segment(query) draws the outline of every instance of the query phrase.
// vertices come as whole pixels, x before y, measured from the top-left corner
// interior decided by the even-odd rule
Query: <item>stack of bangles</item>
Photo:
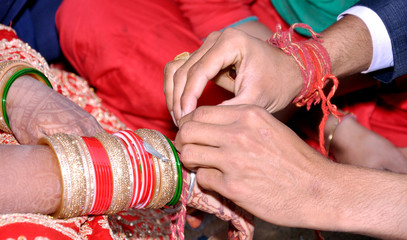
[[[63,188],[62,200],[59,208],[53,217],[62,218],[67,218],[86,215],[113,214],[131,208],[141,209],[146,208],[158,208],[175,205],[179,202],[182,190],[182,171],[180,162],[176,151],[170,140],[157,131],[148,129],[140,129],[136,131],[125,130],[117,132],[111,135],[105,132],[98,133],[93,137],[83,137],[61,133],[41,138],[39,144],[48,145],[52,148],[56,155],[60,166]]]
[[[41,72],[28,63],[20,60],[7,60],[3,61],[0,61],[0,86],[2,102],[0,105],[0,129],[7,133],[11,133],[10,126],[6,111],[6,99],[10,88],[13,83],[20,77],[24,75],[28,75],[52,88],[51,84],[45,75]]]

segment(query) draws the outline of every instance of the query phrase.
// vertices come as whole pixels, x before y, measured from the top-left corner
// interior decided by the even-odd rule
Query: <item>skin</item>
[[[391,142],[379,135],[367,129],[361,125],[353,118],[349,118],[342,122],[337,128],[333,137],[331,150],[337,160],[341,163],[350,164],[400,173],[407,174],[407,147],[401,148],[395,147]],[[369,149],[369,151],[361,151],[361,149]],[[354,139],[349,142],[349,138]],[[376,146],[380,146],[380,148],[374,147]]]
[[[65,97],[28,76],[22,76],[13,83],[8,94],[6,108],[14,135],[21,145],[6,145],[0,146],[0,174],[2,181],[0,185],[0,213],[35,213],[50,214],[56,211],[60,205],[62,189],[60,169],[55,155],[50,147],[35,145],[39,138],[58,132],[73,133],[85,136],[91,136],[103,130],[94,117]]]
[[[24,144],[36,144],[39,138],[59,132],[75,134],[86,136],[92,136],[98,132],[103,131],[103,129],[92,115],[65,97],[50,88],[44,88],[44,84],[37,81],[29,76],[22,76],[13,83],[7,96],[7,103],[6,107],[10,122],[11,128],[19,143]]]
[[[306,144],[291,130],[271,115],[287,107],[300,91],[302,82],[299,69],[292,58],[261,40],[236,29],[227,29],[222,33],[216,32],[208,36],[202,47],[192,54],[189,59],[170,62],[166,67],[164,90],[169,108],[180,127],[175,143],[185,167],[197,172],[197,182],[204,189],[217,192],[253,214],[269,222],[284,226],[359,233],[380,238],[403,239],[407,237],[406,214],[406,175],[331,162]],[[323,45],[328,52],[332,63],[332,73],[341,78],[341,84],[344,78],[368,69],[372,58],[372,46],[369,31],[361,20],[352,16],[346,16],[322,33]],[[213,81],[234,93],[235,97],[217,106],[195,108],[196,104],[207,81]],[[338,129],[338,133],[349,124],[355,128],[355,138],[361,147],[371,144],[380,144],[392,148],[381,138],[347,120]],[[349,163],[386,169],[390,167],[374,161],[368,163],[380,149],[370,153],[345,156]],[[333,140],[333,151],[350,147],[343,145],[343,135],[339,134]],[[388,162],[395,159],[405,165],[404,151],[400,150],[397,155],[384,155]],[[234,80],[227,74],[232,66],[236,68],[236,76]],[[329,133],[332,127],[330,122],[325,130]],[[363,81],[362,87],[370,85]],[[364,160],[358,164],[359,158]],[[397,169],[396,165],[389,168]],[[398,171],[404,172],[405,168]]]
[[[406,210],[407,199],[404,194],[407,189],[407,179],[406,175],[335,163],[328,160],[306,144],[290,129],[263,109],[253,105],[237,105],[233,106],[217,106],[201,107],[181,119],[179,132],[176,138],[176,146],[181,152],[181,158],[185,167],[197,172],[197,183],[204,189],[217,192],[263,220],[283,226],[358,233],[383,238],[402,239],[407,237]]]
[[[195,109],[199,98],[208,81],[214,80],[218,84],[234,93],[235,97],[222,103],[227,105],[238,104],[255,104],[264,108],[271,113],[279,111],[287,107],[300,92],[302,85],[302,80],[299,68],[293,58],[285,54],[279,49],[268,44],[263,40],[237,29],[230,28],[222,32],[215,32],[209,35],[200,48],[192,54],[188,60],[179,60],[168,63],[165,69],[165,79],[164,92],[166,96],[168,109],[173,115],[176,121]],[[359,18],[350,15],[346,16],[322,33],[323,45],[328,51],[332,64],[332,73],[338,77],[350,76],[361,71],[368,69],[372,56],[372,48],[369,30]],[[228,73],[228,69],[233,66],[236,68],[236,79],[232,79]],[[350,27],[355,31],[347,31]]]

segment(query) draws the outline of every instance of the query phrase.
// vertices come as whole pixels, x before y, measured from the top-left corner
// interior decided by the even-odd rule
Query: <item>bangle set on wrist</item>
[[[59,162],[63,187],[60,207],[54,216],[58,218],[68,218],[83,215],[112,214],[131,208],[160,208],[177,204],[181,195],[183,182],[181,165],[176,151],[170,140],[156,130],[140,129],[134,132],[129,130],[120,131],[111,135],[105,132],[99,133],[92,137],[83,137],[61,133],[41,138],[39,144],[48,145],[52,148]]]
[[[7,133],[11,133],[10,126],[6,110],[6,101],[7,95],[11,86],[15,81],[15,80],[24,75],[28,75],[52,88],[52,85],[44,74],[36,69],[30,64],[20,60],[9,60],[5,61],[0,61],[0,95],[2,99],[2,103],[0,105],[0,129]]]

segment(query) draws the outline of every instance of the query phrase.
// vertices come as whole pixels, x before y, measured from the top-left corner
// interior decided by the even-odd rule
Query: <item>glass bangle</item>
[[[178,155],[177,151],[172,143],[170,139],[169,139],[165,136],[172,150],[176,161],[177,167],[177,177],[178,175],[177,182],[177,186],[176,191],[172,200],[166,205],[171,206],[172,206],[176,204],[178,202],[181,195],[183,183],[182,180],[182,170],[180,161]]]
[[[10,126],[9,121],[6,110],[6,100],[8,92],[11,86],[18,77],[29,74],[34,76],[34,78],[44,83],[51,88],[53,88],[51,84],[45,75],[41,72],[36,69],[32,68],[24,68],[14,73],[9,79],[4,88],[2,99],[2,112],[4,120],[8,127],[11,129]]]
[[[153,188],[154,190],[154,184],[155,180],[154,179],[154,175],[151,175],[151,171],[150,171],[152,164],[152,156],[145,150],[143,144],[142,146],[142,141],[143,141],[140,137],[135,134],[134,135],[135,137],[138,145],[141,150],[140,152],[143,160],[143,167],[145,179],[145,186],[141,204],[141,205],[138,207],[143,208],[151,201],[151,193]]]
[[[143,171],[143,161],[141,149],[138,143],[137,136],[136,138],[135,134],[131,131],[126,132],[131,136],[130,139],[132,143],[133,148],[134,147],[137,154],[137,169],[139,172],[139,180],[140,184],[139,189],[139,195],[135,203],[134,207],[139,208],[140,208],[144,191],[145,183],[145,174]]]

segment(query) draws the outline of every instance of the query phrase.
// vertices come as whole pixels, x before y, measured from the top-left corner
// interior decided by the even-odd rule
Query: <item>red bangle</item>
[[[140,150],[136,140],[135,140],[133,135],[132,135],[131,131],[126,131],[126,133],[130,140],[131,144],[134,149],[136,153],[137,165],[137,169],[139,173],[139,189],[137,198],[135,200],[133,207],[138,208],[139,208],[141,202],[145,193],[146,183],[144,166],[143,165],[143,160],[141,150]]]
[[[131,157],[131,163],[133,170],[133,179],[134,177],[133,186],[133,193],[132,198],[128,207],[129,208],[135,207],[137,199],[139,198],[141,185],[141,178],[138,166],[138,159],[137,152],[135,148],[132,143],[131,138],[126,131],[120,131],[113,134],[114,135],[121,139],[126,147],[130,157]]]
[[[89,152],[91,156],[95,171],[96,184],[95,191],[95,199],[90,211],[89,210],[89,214],[95,215],[104,214],[109,208],[112,199],[113,193],[113,178],[109,159],[106,151],[103,146],[96,138],[82,137],[88,148]]]
[[[142,190],[140,198],[136,206],[136,208],[140,208],[139,209],[143,208],[145,202],[147,197],[148,187],[149,182],[148,181],[149,177],[148,176],[148,172],[146,160],[144,152],[143,153],[144,150],[141,145],[139,140],[135,134],[131,132],[129,133],[132,137],[132,139],[133,143],[137,150],[139,154],[140,158],[141,171],[143,175],[142,180]]]
[[[145,150],[143,145],[142,142],[143,141],[138,135],[133,132],[130,133],[133,137],[137,145],[141,155],[143,162],[145,185],[144,193],[139,206],[137,207],[139,208],[143,208],[148,205],[152,198],[154,185],[155,181],[155,177],[152,164],[152,158],[150,154]]]

